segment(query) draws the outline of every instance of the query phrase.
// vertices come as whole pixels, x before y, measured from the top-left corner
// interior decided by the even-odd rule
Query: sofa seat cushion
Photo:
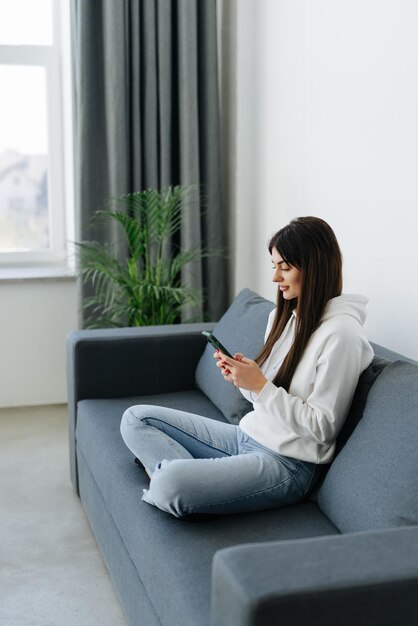
[[[418,363],[397,361],[384,367],[368,394],[363,416],[346,444],[331,466],[318,495],[318,501],[322,510],[342,532],[350,532],[418,524],[418,463],[417,459],[418,441],[417,417],[418,413]]]
[[[265,333],[268,317],[275,305],[249,289],[244,289],[236,297],[231,305],[213,329],[213,333],[231,354],[239,351],[249,358],[255,358],[263,346]],[[229,422],[237,424],[244,415],[254,408],[233,385],[225,381],[216,366],[213,356],[214,348],[208,343],[198,365],[195,378],[197,385],[224,415]]]
[[[210,618],[211,563],[214,553],[219,549],[239,544],[337,534],[337,530],[320,511],[316,503],[306,502],[281,509],[228,516],[215,516],[207,521],[179,520],[141,501],[142,490],[148,486],[148,479],[143,469],[134,463],[133,456],[119,435],[119,426],[122,412],[131,404],[152,403],[164,405],[165,395],[113,400],[84,400],[78,403],[78,419],[76,435],[78,456],[84,472],[90,473],[138,572],[152,604],[163,626],[209,626]],[[217,410],[201,403],[199,411],[195,406],[198,392],[183,392],[173,399],[174,394],[170,394],[169,404],[207,414]]]

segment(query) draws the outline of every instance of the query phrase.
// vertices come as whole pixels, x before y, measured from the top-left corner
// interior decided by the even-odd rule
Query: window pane
[[[0,66],[0,83],[2,87],[2,97],[0,101],[0,252],[15,250],[19,251],[44,249],[49,248],[48,177],[46,89],[45,69],[40,67]]]
[[[0,45],[52,45],[52,13],[51,0],[0,0]]]

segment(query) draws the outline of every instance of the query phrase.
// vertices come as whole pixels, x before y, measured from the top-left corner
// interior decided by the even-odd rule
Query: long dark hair
[[[275,247],[285,262],[301,271],[301,291],[298,299],[285,300],[279,288],[277,295],[277,308],[272,328],[265,344],[255,361],[261,366],[267,359],[274,345],[282,333],[294,309],[296,308],[296,327],[294,341],[273,382],[277,386],[282,387],[288,391],[294,374],[311,336],[319,325],[327,303],[332,298],[342,294],[342,257],[339,245],[332,229],[324,220],[316,217],[301,217],[293,220],[273,236],[268,245],[269,253]]]

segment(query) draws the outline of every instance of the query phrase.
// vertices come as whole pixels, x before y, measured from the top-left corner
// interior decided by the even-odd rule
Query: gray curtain
[[[217,46],[216,0],[72,0],[72,28],[74,59],[75,109],[75,154],[77,240],[103,240],[117,242],[117,230],[100,231],[91,226],[91,215],[111,197],[148,188],[164,188],[173,184],[196,185],[204,191],[205,203],[203,213],[198,201],[183,221],[180,242],[182,249],[197,245],[226,250],[227,216],[221,211],[220,196]],[[227,265],[225,257],[208,257],[195,263],[182,278],[191,286],[205,289],[203,310],[187,310],[187,316],[203,313],[205,319],[217,320],[227,307],[228,289]],[[81,300],[87,295],[87,287],[81,284]]]

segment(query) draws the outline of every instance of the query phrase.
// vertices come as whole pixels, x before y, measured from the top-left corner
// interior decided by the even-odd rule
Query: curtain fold
[[[226,217],[221,210],[220,187],[216,0],[72,0],[73,58],[75,93],[75,150],[77,239],[114,242],[118,246],[118,230],[110,225],[107,233],[92,226],[90,217],[110,199],[122,194],[149,188],[162,189],[172,184],[193,185],[203,192],[204,206],[200,207],[198,193],[191,209],[184,214],[179,243],[183,249],[199,245],[205,247],[226,250]],[[195,316],[203,313],[206,319],[217,320],[228,306],[228,280],[225,257],[213,256],[194,263],[184,272],[183,279],[190,286],[203,288],[205,296],[203,307],[186,310],[186,316]],[[86,286],[81,284],[81,300],[88,295]]]

